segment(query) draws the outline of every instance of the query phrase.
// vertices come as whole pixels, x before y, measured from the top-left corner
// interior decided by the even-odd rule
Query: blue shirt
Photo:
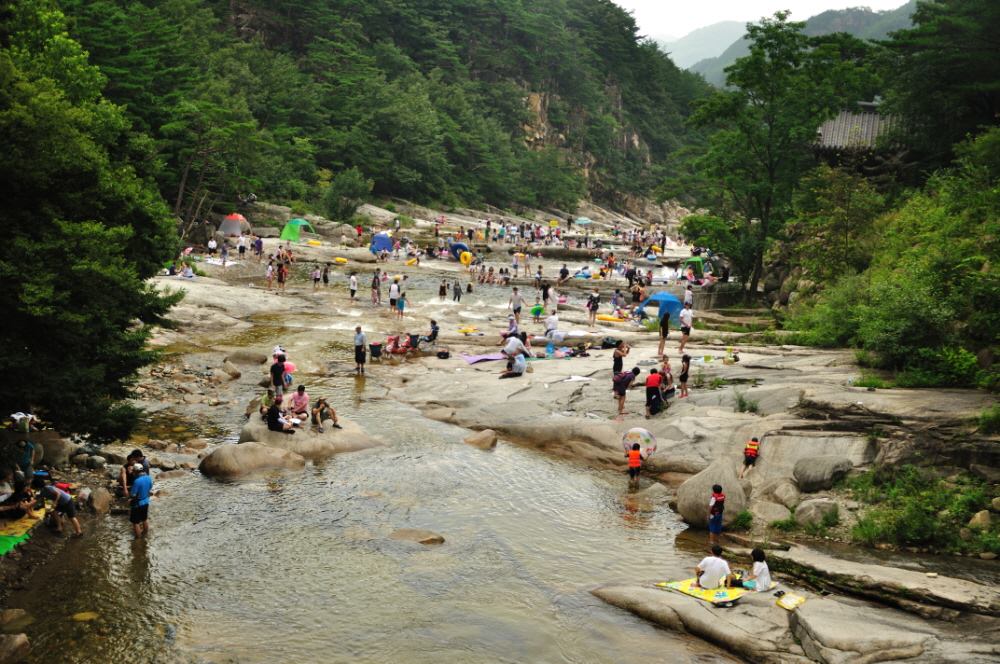
[[[130,496],[137,499],[136,506],[144,506],[149,504],[150,500],[150,496],[153,484],[152,479],[148,474],[143,474],[135,479],[132,484],[130,492]]]

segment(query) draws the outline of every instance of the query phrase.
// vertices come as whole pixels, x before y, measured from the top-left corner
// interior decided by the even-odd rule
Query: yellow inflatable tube
[[[410,259],[405,262],[405,265],[409,266],[416,265],[418,261],[418,259],[414,257]]]
[[[470,252],[466,251],[460,253],[459,259],[462,265],[467,266],[473,261],[473,256]]]
[[[343,257],[336,257],[335,259],[334,257],[334,262],[338,264],[344,264],[348,263],[348,259]]]
[[[626,319],[618,317],[605,314],[598,314],[596,317],[597,320],[612,322],[625,322]]]

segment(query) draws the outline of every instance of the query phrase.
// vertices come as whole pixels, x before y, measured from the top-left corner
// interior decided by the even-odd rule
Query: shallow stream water
[[[32,642],[31,662],[543,662],[727,662],[725,654],[700,642],[656,628],[594,598],[588,591],[600,583],[660,578],[692,567],[697,556],[673,548],[683,522],[661,502],[648,504],[628,494],[623,474],[589,469],[506,443],[487,453],[461,443],[465,430],[422,418],[407,407],[378,397],[384,392],[371,380],[344,379],[312,384],[313,396],[330,396],[340,414],[356,420],[388,443],[383,448],[338,456],[301,474],[223,484],[195,474],[161,484],[170,495],[155,500],[151,509],[152,536],[145,542],[133,542],[125,516],[106,517],[35,575],[30,590],[13,593],[8,606],[25,608],[36,620],[25,629]],[[427,528],[445,536],[445,545],[426,547],[387,538],[397,528]],[[87,610],[100,614],[94,621],[76,623],[71,616]],[[239,422],[235,413],[226,427],[235,432]]]

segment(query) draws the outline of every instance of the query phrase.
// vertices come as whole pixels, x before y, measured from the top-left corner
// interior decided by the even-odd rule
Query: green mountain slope
[[[740,39],[745,32],[745,23],[737,21],[723,21],[695,30],[679,39],[660,42],[661,48],[669,54],[678,67],[687,68],[702,60],[719,56],[735,40]]]
[[[108,79],[104,94],[124,107],[136,126],[153,137],[161,167],[160,189],[182,219],[221,206],[247,190],[272,200],[320,202],[331,178],[350,168],[354,181],[371,180],[375,193],[426,201],[571,206],[581,194],[612,203],[619,193],[647,193],[662,176],[667,156],[693,138],[685,123],[693,100],[707,90],[701,79],[676,67],[652,42],[640,40],[634,18],[608,0],[282,0],[59,0],[72,22],[72,35],[81,41]]]
[[[911,0],[897,9],[878,12],[865,7],[850,8],[842,10],[830,10],[809,18],[806,22],[805,34],[815,36],[843,32],[862,39],[883,39],[891,32],[909,27],[911,23],[910,18],[916,7],[917,0]],[[731,44],[719,57],[706,58],[688,67],[689,71],[701,74],[709,84],[721,87],[725,82],[724,69],[737,59],[749,54],[749,43],[741,38]]]

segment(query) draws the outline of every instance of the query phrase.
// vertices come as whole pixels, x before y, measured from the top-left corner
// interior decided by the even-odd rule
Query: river
[[[417,412],[388,399],[374,380],[328,379],[309,388],[330,397],[340,413],[359,422],[389,443],[384,448],[339,456],[298,474],[223,484],[194,474],[164,484],[170,494],[154,501],[151,511],[152,534],[148,542],[134,542],[123,515],[99,520],[82,540],[68,542],[65,552],[36,572],[29,590],[12,593],[9,605],[26,609],[36,620],[25,629],[32,642],[31,662],[444,662],[718,662],[729,658],[711,646],[654,627],[593,597],[588,590],[601,583],[653,578],[693,566],[697,557],[674,548],[674,539],[686,526],[662,501],[648,503],[628,494],[623,473],[590,469],[507,443],[485,453],[460,442],[466,430],[422,418]],[[428,528],[445,536],[446,544],[431,548],[387,538],[397,528]],[[99,613],[97,620],[76,623],[71,616],[85,610]],[[237,431],[236,415],[223,428]]]

